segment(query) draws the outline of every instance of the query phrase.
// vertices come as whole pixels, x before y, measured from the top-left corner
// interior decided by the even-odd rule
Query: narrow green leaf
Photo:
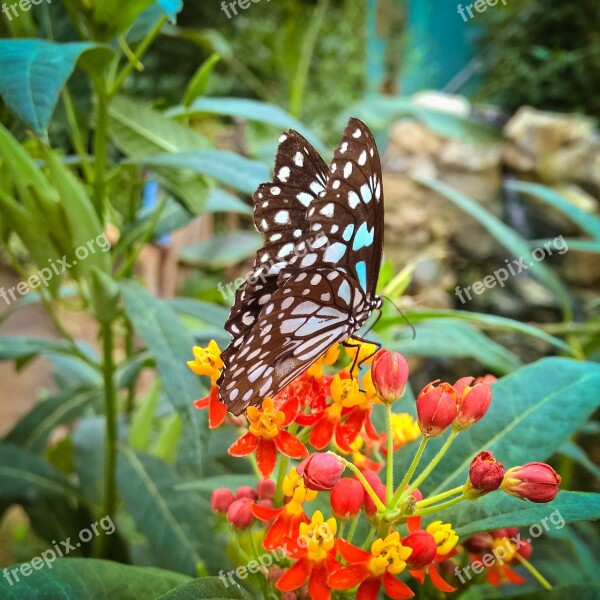
[[[204,94],[204,92],[207,86],[211,75],[216,65],[221,59],[220,55],[216,53],[212,53],[200,66],[188,85],[184,94],[183,101],[183,106],[188,107],[196,99]]]
[[[160,385],[157,381],[144,397],[134,413],[129,432],[129,441],[131,448],[135,450],[146,451],[149,445],[151,432],[159,396],[160,389]]]
[[[226,234],[214,235],[210,238],[182,248],[179,253],[180,260],[189,265],[205,267],[216,270],[234,265],[243,261],[260,249],[264,242],[262,236],[254,232],[246,231],[239,231]]]
[[[4,337],[0,339],[0,360],[13,360],[42,353],[45,354],[52,353],[65,354],[70,354],[70,345],[65,341],[46,338],[24,337],[16,336],[14,337]]]
[[[171,464],[175,462],[178,453],[179,445],[182,439],[183,431],[183,425],[180,417],[176,412],[166,419],[163,425],[158,439],[152,451],[152,455]]]

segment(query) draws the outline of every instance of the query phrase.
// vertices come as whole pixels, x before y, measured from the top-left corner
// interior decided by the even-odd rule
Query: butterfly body
[[[300,134],[291,130],[282,136],[276,160],[274,181],[260,186],[254,194],[255,224],[265,235],[265,246],[257,253],[253,273],[238,291],[226,328],[234,338],[222,355],[224,366],[219,382],[220,396],[232,414],[240,414],[247,406],[260,404],[265,396],[273,396],[302,373],[334,344],[345,341],[364,325],[373,310],[380,308],[381,302],[375,291],[381,260],[383,237],[383,195],[379,157],[372,135],[365,124],[356,119],[350,119],[329,169],[312,147]]]

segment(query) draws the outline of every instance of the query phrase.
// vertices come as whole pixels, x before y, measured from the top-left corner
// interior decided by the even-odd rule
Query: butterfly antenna
[[[413,342],[416,338],[416,329],[403,312],[389,297],[385,296],[381,296],[382,298],[390,303],[395,307],[399,314],[403,317],[405,321],[410,327],[412,331],[412,336]]]

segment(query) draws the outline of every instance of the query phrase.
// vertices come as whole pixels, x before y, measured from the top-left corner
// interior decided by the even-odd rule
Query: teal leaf
[[[54,561],[48,556],[50,565],[43,564],[39,570],[34,570],[26,577],[22,576],[18,584],[13,580],[12,587],[6,578],[0,578],[0,596],[5,600],[27,600],[43,598],[89,600],[137,600],[154,598],[188,582],[190,578],[183,575],[155,568],[136,567],[103,560],[75,558],[61,559]]]
[[[187,583],[159,597],[157,600],[193,600],[199,598],[206,600],[250,600],[254,597],[236,582],[232,584],[227,579],[225,584],[222,579],[218,577],[207,577]]]
[[[238,231],[225,234],[215,235],[208,239],[185,247],[180,250],[179,257],[186,264],[213,269],[218,269],[234,265],[246,259],[260,249],[263,244],[263,237],[255,232],[245,231]]]
[[[60,92],[72,73],[81,54],[98,46],[90,42],[68,43],[60,44],[43,40],[23,39],[0,40],[0,94],[9,109],[41,138],[46,138],[48,126],[57,104]]]

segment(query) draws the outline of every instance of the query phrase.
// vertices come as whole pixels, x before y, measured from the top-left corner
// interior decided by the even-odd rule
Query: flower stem
[[[459,431],[453,428],[446,441],[430,463],[425,469],[409,487],[406,493],[409,493],[419,486],[429,475],[437,465],[446,453]]]
[[[354,464],[349,461],[345,461],[346,467],[350,469],[357,477],[373,501],[378,511],[384,512],[386,508],[377,495],[369,483],[365,478],[361,472]]]
[[[376,526],[375,524],[371,526],[371,529],[367,537],[363,543],[362,545],[363,549],[364,549],[368,548],[377,530],[377,524]]]
[[[422,516],[436,512],[452,506],[466,499],[466,495],[462,494],[460,496],[439,504],[437,504],[428,508],[423,508],[422,510],[418,508],[415,513],[416,516]]]
[[[359,516],[358,516],[353,519],[352,523],[348,532],[347,539],[348,542],[351,543],[357,527],[359,520]]]
[[[275,506],[283,506],[283,489],[282,491],[283,480],[285,476],[289,462],[289,458],[285,456],[280,460],[277,476],[276,485],[276,491],[273,500]]]
[[[553,589],[552,586],[534,566],[526,559],[522,556],[516,552],[515,557],[531,574],[545,589],[549,591]]]
[[[386,403],[386,418],[387,440],[387,448],[386,465],[387,469],[386,478],[386,503],[388,507],[390,506],[394,490],[393,479],[393,441],[392,418],[392,408],[390,403]]]
[[[417,502],[417,509],[421,509],[446,499],[452,496],[462,492],[464,488],[464,484],[463,484],[440,494],[430,497],[421,501]]]
[[[415,455],[404,477],[398,487],[391,501],[391,507],[395,507],[403,493],[403,492],[410,480],[416,469],[424,451],[426,445],[430,438],[428,437],[423,437]]]

